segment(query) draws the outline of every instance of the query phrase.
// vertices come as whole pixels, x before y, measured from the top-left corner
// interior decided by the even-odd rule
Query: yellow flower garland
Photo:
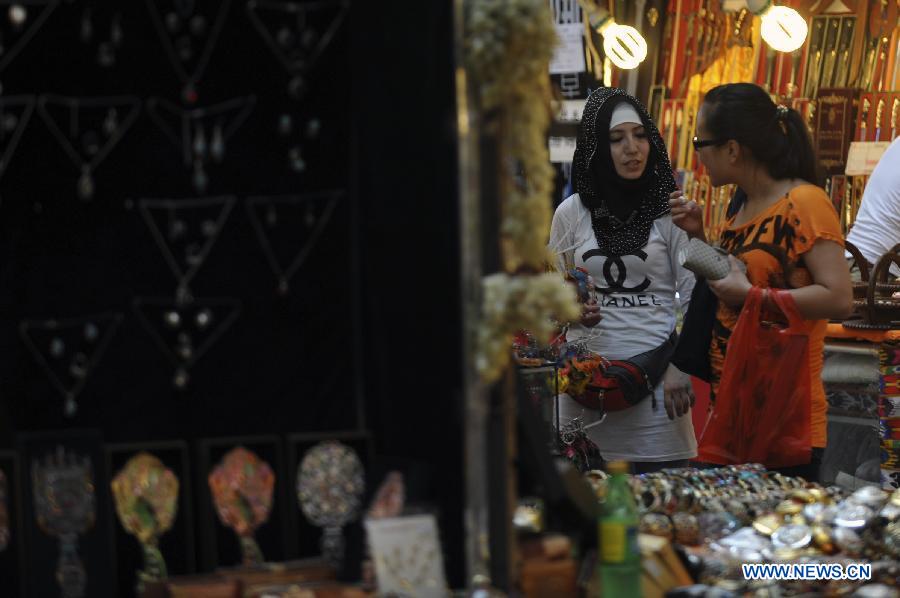
[[[539,274],[549,262],[546,245],[551,219],[550,195],[553,188],[553,170],[550,164],[546,133],[551,117],[551,92],[548,66],[556,40],[550,4],[545,0],[475,0],[468,7],[466,30],[466,63],[478,86],[480,107],[484,113],[497,111],[504,195],[502,200],[501,247],[506,272],[529,272],[533,274],[494,274],[484,278],[482,316],[478,332],[477,367],[485,383],[496,380],[510,363],[512,337],[519,330],[529,330],[539,339],[548,339],[552,331],[551,316],[566,320],[578,318],[579,310],[575,290],[556,274]]]

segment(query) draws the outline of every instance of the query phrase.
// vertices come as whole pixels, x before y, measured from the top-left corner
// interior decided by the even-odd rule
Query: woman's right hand
[[[669,195],[669,202],[673,223],[686,232],[689,238],[697,238],[705,241],[705,233],[703,225],[702,211],[698,204],[692,200],[688,201],[684,196],[683,191],[677,189]]]
[[[597,302],[592,300],[586,303],[582,304],[582,315],[580,321],[581,325],[589,328],[595,326],[603,317],[600,312],[600,306]]]

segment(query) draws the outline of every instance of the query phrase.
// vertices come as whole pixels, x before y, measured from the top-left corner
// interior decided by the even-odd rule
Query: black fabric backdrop
[[[210,166],[208,195],[232,194],[239,199],[211,253],[190,287],[195,297],[235,297],[243,304],[239,320],[192,369],[190,386],[181,392],[172,386],[173,367],[139,323],[131,306],[135,297],[173,297],[175,281],[135,205],[140,198],[197,198],[180,152],[149,118],[146,109],[95,173],[96,194],[90,203],[76,198],[78,171],[35,112],[0,183],[0,447],[13,446],[19,432],[96,427],[106,443],[197,439],[202,437],[370,429],[376,455],[367,477],[371,487],[392,467],[407,473],[410,500],[438,511],[451,582],[462,584],[462,432],[460,386],[460,321],[451,3],[405,1],[392,3],[354,2],[337,37],[308,76],[310,91],[301,102],[286,95],[289,77],[248,21],[246,2],[232,1],[224,29],[198,88],[198,107],[252,94],[257,98],[252,114],[227,145],[224,163]],[[21,54],[0,73],[4,96],[49,93],[71,96],[129,95],[165,98],[182,106],[181,86],[149,18],[147,3],[62,2]],[[79,397],[79,411],[73,419],[63,417],[62,401],[20,339],[18,327],[22,320],[74,317],[116,311],[125,317],[104,358]],[[292,281],[290,294],[281,297],[245,211],[246,196],[303,193],[327,189],[347,190],[310,256]],[[124,37],[113,68],[101,68],[95,60],[97,45],[81,43],[78,30],[86,7],[91,8],[98,40],[114,11],[121,14]],[[315,116],[323,123],[319,140],[305,142],[308,171],[299,175],[289,170],[287,154],[292,142],[277,135],[277,119],[284,112],[300,122]],[[10,31],[4,9],[2,31]]]

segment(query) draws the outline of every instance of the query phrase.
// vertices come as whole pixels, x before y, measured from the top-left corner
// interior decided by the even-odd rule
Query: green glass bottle
[[[641,596],[641,559],[638,544],[638,513],[628,479],[628,464],[622,460],[608,463],[607,470],[610,475],[605,500],[602,504],[599,522],[599,570],[602,598],[633,598]]]

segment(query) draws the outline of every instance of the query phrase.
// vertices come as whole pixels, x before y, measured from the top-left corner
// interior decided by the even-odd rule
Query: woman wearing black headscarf
[[[588,403],[563,395],[559,403],[562,423],[579,416],[606,460],[622,459],[632,462],[637,473],[684,465],[697,454],[691,418],[686,416],[693,401],[689,378],[668,364],[675,326],[676,292],[685,310],[694,282],[693,274],[681,268],[676,257],[678,249],[688,241],[684,232],[672,223],[667,199],[676,186],[662,138],[642,104],[620,89],[604,88],[594,91],[586,101],[573,162],[574,194],[562,202],[555,212],[551,229],[550,247],[561,271],[582,267],[593,277],[600,301],[595,305],[585,305],[581,321],[570,326],[567,341],[583,340],[589,350],[608,359],[640,361],[645,385],[654,389],[619,411],[604,406],[605,415]]]

